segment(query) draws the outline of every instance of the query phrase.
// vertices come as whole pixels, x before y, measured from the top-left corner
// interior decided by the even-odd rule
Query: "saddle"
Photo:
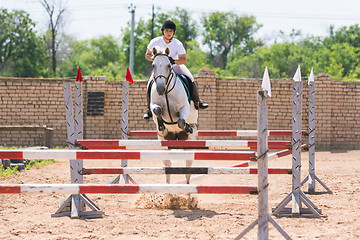
[[[189,103],[193,98],[193,87],[191,79],[187,76],[183,74],[177,74],[177,75],[181,81],[187,93]]]

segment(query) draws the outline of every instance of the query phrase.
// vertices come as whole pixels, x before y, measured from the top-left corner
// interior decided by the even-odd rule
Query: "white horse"
[[[169,51],[167,47],[164,52],[153,47],[153,60],[152,64],[153,68],[153,73],[148,86],[151,87],[150,104],[150,109],[154,115],[153,119],[157,128],[158,138],[162,140],[197,140],[198,112],[195,108],[194,104],[189,95],[190,91],[183,83],[174,71],[168,57]],[[171,167],[171,160],[164,160],[165,167]],[[190,167],[192,164],[192,160],[186,160],[186,167]],[[170,175],[166,175],[166,179],[167,183],[170,183]],[[188,173],[186,176],[187,184],[190,180],[190,176]]]

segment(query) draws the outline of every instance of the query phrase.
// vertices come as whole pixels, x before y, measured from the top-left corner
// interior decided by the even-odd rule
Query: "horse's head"
[[[165,49],[165,51],[161,51],[156,49],[157,48],[153,48],[152,52],[153,54],[153,60],[152,64],[153,70],[153,75],[156,85],[156,89],[159,95],[163,95],[165,93],[167,85],[171,79],[172,75],[172,67],[168,57],[169,52],[170,52],[168,48]]]

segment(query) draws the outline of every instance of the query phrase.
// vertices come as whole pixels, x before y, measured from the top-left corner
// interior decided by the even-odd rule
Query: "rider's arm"
[[[187,59],[186,58],[186,54],[185,54],[178,55],[179,59],[177,60],[175,60],[175,64],[181,65],[182,64],[186,64]]]
[[[145,59],[149,61],[153,61],[152,56],[152,50],[151,52],[148,48],[145,55]]]

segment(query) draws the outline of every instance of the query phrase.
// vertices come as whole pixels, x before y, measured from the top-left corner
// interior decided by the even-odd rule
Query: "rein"
[[[172,91],[176,84],[176,80],[173,86],[170,90],[168,90],[170,83],[174,75],[174,72],[172,67],[171,67],[169,75],[167,77],[161,74],[155,77],[154,78],[155,83],[157,79],[162,77],[165,78],[166,82],[166,90],[165,95],[171,91]],[[164,56],[168,57],[169,56],[163,53],[158,53],[153,57],[154,59],[158,56]]]
[[[154,76],[153,82],[154,80],[155,84],[157,79],[162,77],[165,78],[166,82],[166,85],[165,96],[168,112],[171,122],[167,122],[163,119],[161,120],[165,121],[163,122],[169,125],[177,124],[177,122],[174,122],[170,112],[170,107],[168,98],[168,94],[175,88],[176,84],[176,78],[175,78],[173,86],[169,89],[170,84],[172,80],[174,77],[174,71],[172,67],[171,67],[169,75],[167,77],[161,74],[155,77]],[[168,55],[161,53],[159,53],[155,55],[154,58],[161,55],[169,57],[168,56]]]

